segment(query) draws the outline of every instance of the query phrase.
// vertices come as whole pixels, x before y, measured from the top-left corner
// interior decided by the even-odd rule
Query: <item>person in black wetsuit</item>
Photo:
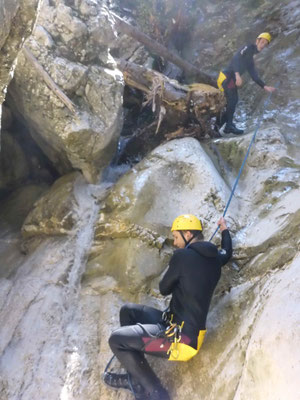
[[[170,400],[169,396],[145,358],[144,354],[150,354],[176,361],[180,360],[185,361],[197,354],[203,341],[206,327],[206,320],[212,296],[221,274],[221,268],[232,256],[232,246],[230,234],[223,216],[218,222],[222,235],[221,251],[212,243],[203,241],[202,226],[200,220],[195,216],[188,214],[176,218],[173,223],[172,230],[174,241],[174,246],[178,248],[171,257],[168,268],[159,284],[159,288],[162,295],[172,295],[168,312],[163,312],[152,307],[130,303],[123,306],[120,311],[120,327],[113,332],[108,340],[111,350],[126,370],[132,379],[136,399],[151,400]],[[111,387],[130,389],[131,385],[127,374],[118,374],[106,371],[103,376],[104,382]],[[182,327],[180,344],[179,353],[170,351],[171,344],[164,334],[172,319],[172,323]]]
[[[222,127],[226,122],[224,133],[228,134],[230,133],[237,134],[243,134],[243,130],[237,128],[233,122],[233,118],[237,103],[238,103],[238,89],[236,89],[242,85],[242,80],[241,75],[246,71],[250,74],[251,78],[262,88],[268,92],[273,92],[276,88],[269,86],[267,86],[259,76],[256,70],[254,62],[254,56],[264,49],[271,41],[271,35],[265,31],[257,37],[255,44],[248,44],[239,49],[232,59],[227,68],[220,72],[218,79],[218,88],[225,93],[227,103],[226,112],[217,122],[217,126]]]

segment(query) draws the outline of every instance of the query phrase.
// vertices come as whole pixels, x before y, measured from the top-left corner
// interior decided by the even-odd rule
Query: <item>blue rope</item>
[[[224,218],[226,214],[232,199],[240,178],[247,159],[249,155],[250,151],[251,148],[255,140],[256,136],[261,124],[264,113],[265,110],[271,98],[273,92],[271,92],[268,97],[264,103],[263,111],[262,112],[259,118],[255,131],[249,144],[248,149],[243,161],[231,192],[230,196],[223,213]],[[211,237],[209,241],[211,241],[219,230],[219,225]],[[276,88],[278,87],[278,83],[275,87]]]

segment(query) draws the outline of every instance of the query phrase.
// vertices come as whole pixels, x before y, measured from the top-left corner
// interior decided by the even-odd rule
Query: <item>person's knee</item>
[[[136,305],[137,304],[131,303],[126,303],[121,307],[119,316],[120,320],[120,325],[123,326],[129,325],[133,324],[132,317],[134,309],[135,311]]]
[[[120,352],[129,351],[133,350],[134,351],[140,351],[144,345],[144,343],[142,339],[143,331],[139,326],[124,326],[126,327],[121,327],[113,331],[108,341],[110,347],[114,354],[118,354]]]
[[[118,349],[119,348],[121,343],[122,343],[122,338],[117,329],[117,330],[114,331],[109,338],[108,342],[110,347],[113,352],[115,352],[114,350]]]

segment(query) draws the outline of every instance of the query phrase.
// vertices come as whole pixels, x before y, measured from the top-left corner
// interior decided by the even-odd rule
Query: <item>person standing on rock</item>
[[[232,59],[227,68],[220,72],[217,83],[220,90],[224,91],[227,103],[226,107],[226,111],[216,123],[217,127],[221,128],[226,123],[224,131],[227,134],[232,133],[236,135],[244,134],[243,130],[237,128],[233,122],[234,113],[238,102],[238,87],[241,87],[243,82],[241,76],[247,70],[251,77],[261,88],[268,92],[272,92],[275,91],[275,87],[267,86],[259,76],[256,70],[254,60],[254,55],[262,51],[271,41],[271,36],[267,31],[257,36],[255,44],[251,44],[245,45],[239,49]]]
[[[104,383],[113,388],[133,389],[136,399],[151,400],[170,400],[169,395],[152,369],[145,358],[145,354],[150,354],[176,361],[187,361],[198,353],[202,344],[206,330],[206,320],[212,296],[221,274],[221,267],[228,262],[232,254],[232,246],[230,234],[223,216],[218,222],[222,234],[221,251],[212,243],[203,241],[202,226],[200,220],[193,215],[188,214],[177,217],[174,221],[171,229],[174,240],[174,246],[178,248],[171,257],[168,269],[159,284],[160,293],[165,296],[172,295],[168,311],[163,312],[159,310],[148,306],[129,303],[124,305],[120,311],[120,323],[121,327],[113,331],[109,339],[111,350],[129,374],[119,374],[111,372],[104,372],[103,377]]]

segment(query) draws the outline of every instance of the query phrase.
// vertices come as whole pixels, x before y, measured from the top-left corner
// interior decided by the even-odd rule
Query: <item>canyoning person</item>
[[[120,327],[113,332],[108,340],[112,351],[128,374],[120,374],[109,372],[103,373],[103,380],[109,386],[116,389],[120,388],[133,389],[136,399],[151,400],[168,400],[170,397],[146,360],[145,353],[169,359],[171,361],[187,361],[197,354],[202,344],[206,330],[206,320],[212,296],[221,274],[221,267],[228,262],[232,254],[232,248],[231,237],[224,218],[220,218],[218,222],[222,235],[221,250],[211,243],[203,240],[202,226],[200,220],[194,215],[188,214],[177,217],[174,221],[171,229],[174,241],[174,246],[178,248],[171,257],[168,268],[159,284],[160,293],[165,296],[172,295],[168,310],[164,312],[148,306],[129,303],[124,305],[120,311]]]
[[[259,76],[256,70],[254,60],[254,56],[263,50],[271,41],[271,35],[267,32],[262,32],[256,39],[255,44],[249,44],[245,45],[239,49],[232,59],[229,65],[223,70],[219,74],[217,83],[220,90],[224,91],[226,99],[226,112],[218,119],[216,124],[219,129],[226,123],[224,130],[226,134],[232,133],[236,135],[245,133],[242,129],[238,129],[233,122],[234,113],[238,102],[238,87],[241,87],[243,82],[241,75],[246,71],[250,74],[251,78],[263,89],[268,92],[273,92],[276,88],[269,86],[267,86]]]

